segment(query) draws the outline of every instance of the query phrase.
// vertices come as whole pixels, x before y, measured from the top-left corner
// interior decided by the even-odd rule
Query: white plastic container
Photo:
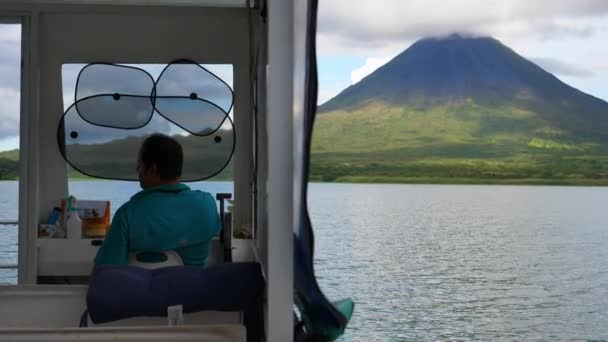
[[[66,234],[68,239],[78,239],[82,238],[82,220],[80,219],[76,205],[76,198],[71,195],[68,199],[68,218],[66,222]]]

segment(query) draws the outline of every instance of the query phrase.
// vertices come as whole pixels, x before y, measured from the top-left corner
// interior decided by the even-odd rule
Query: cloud
[[[530,60],[547,71],[559,75],[583,78],[591,77],[595,74],[590,69],[564,61],[558,59],[547,57],[531,57]],[[366,58],[364,65],[353,70],[350,75],[352,84],[355,84],[391,60],[395,56],[390,56],[386,57],[374,57]]]
[[[20,45],[21,41],[21,25],[17,24],[0,24],[0,43],[9,43],[17,45]]]
[[[19,134],[20,100],[20,44],[21,38],[20,29],[20,25],[0,25],[0,140],[2,140],[2,146],[13,147],[15,139]]]
[[[371,57],[373,58],[367,58],[364,65],[356,69],[351,72],[351,80],[353,84],[358,82],[365,77],[373,72],[380,67],[388,62],[393,57],[385,57],[377,58]]]
[[[544,69],[554,74],[566,76],[579,77],[591,77],[594,75],[592,71],[580,66],[568,63],[557,59],[545,57],[536,57],[530,58],[530,60]]]
[[[16,90],[8,88],[0,88],[0,137],[15,136],[19,134],[20,92]]]
[[[20,67],[21,45],[21,40],[20,25],[16,25],[12,24],[8,25],[0,25],[0,87],[19,90],[20,84]]]
[[[604,29],[607,25],[601,19],[608,15],[608,1],[602,0],[557,1],[551,0],[505,0],[385,0],[381,3],[369,1],[334,0],[320,2],[318,35],[319,39],[319,50],[321,54],[338,54],[351,53],[367,56],[384,56],[394,54],[410,44],[404,44],[426,36],[435,36],[458,32],[493,36],[503,40],[523,39],[533,37],[540,39],[559,39],[567,36],[586,37]]]

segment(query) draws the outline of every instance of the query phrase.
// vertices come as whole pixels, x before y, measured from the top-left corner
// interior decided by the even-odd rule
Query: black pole
[[[231,262],[232,260],[231,248],[232,228],[228,222],[227,223],[224,201],[232,198],[232,193],[217,193],[216,198],[220,204],[220,220],[222,228],[220,234],[220,241],[223,247],[224,253],[224,262]]]

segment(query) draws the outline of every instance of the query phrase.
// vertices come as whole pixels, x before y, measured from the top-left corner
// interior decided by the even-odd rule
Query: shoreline
[[[356,176],[343,176],[331,181],[324,181],[318,177],[311,177],[309,182],[320,183],[331,183],[342,184],[346,183],[359,184],[409,184],[432,185],[502,185],[527,186],[608,186],[608,179],[553,179],[531,178],[509,179],[494,179],[472,178],[425,177],[378,177]]]
[[[608,179],[552,179],[532,178],[508,179],[459,178],[437,177],[389,177],[347,176],[339,177],[331,181],[324,181],[319,177],[311,176],[308,183],[335,184],[407,184],[430,185],[501,185],[524,186],[571,186],[594,187],[601,187],[608,186]],[[93,178],[76,177],[67,179],[70,181],[120,181],[116,180]],[[215,180],[204,180],[215,182],[229,182],[232,180],[226,179],[219,179]],[[0,182],[15,182],[19,179],[0,179]]]
[[[597,179],[581,178],[577,179],[573,178],[569,179],[525,178],[511,178],[497,179],[475,178],[428,177],[378,177],[356,176],[343,176],[330,181],[325,181],[318,177],[310,177],[309,183],[326,183],[343,184],[347,183],[356,184],[409,184],[432,185],[517,185],[521,186],[525,185],[534,186],[608,186],[608,179]]]

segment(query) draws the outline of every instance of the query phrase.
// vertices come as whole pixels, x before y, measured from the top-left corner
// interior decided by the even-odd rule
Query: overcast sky
[[[383,0],[379,1],[359,0],[320,0],[318,36],[318,49],[320,85],[319,104],[324,102],[337,94],[346,87],[360,80],[420,38],[461,33],[495,37],[521,55],[533,61],[565,82],[583,91],[608,101],[608,0]],[[0,150],[18,147],[20,31],[18,25],[0,25]]]
[[[19,25],[0,25],[0,150],[15,148],[18,146],[19,112],[20,105],[19,101],[20,93],[20,74],[19,69],[21,38]]]

